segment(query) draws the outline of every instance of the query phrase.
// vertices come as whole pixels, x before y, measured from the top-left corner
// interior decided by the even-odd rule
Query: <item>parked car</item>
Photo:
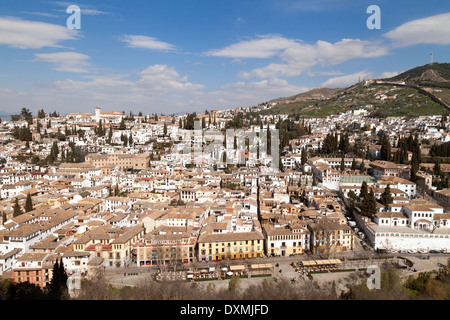
[[[398,253],[407,253],[407,251],[405,250],[399,250]]]
[[[409,253],[417,253],[417,250],[411,249],[406,251]]]
[[[417,252],[422,254],[423,253],[427,253],[428,251],[424,249],[420,249],[422,250],[417,250],[419,251]]]
[[[435,253],[440,253],[440,251],[436,250],[430,250],[430,253],[437,254]]]

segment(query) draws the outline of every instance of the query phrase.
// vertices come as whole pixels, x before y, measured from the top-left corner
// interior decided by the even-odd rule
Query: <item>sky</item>
[[[65,114],[73,112],[93,112],[97,105],[105,111],[117,111],[167,114],[254,106],[278,97],[287,97],[319,87],[340,88],[347,87],[363,79],[388,77],[430,62],[430,52],[435,62],[449,62],[450,34],[450,2],[439,0],[418,1],[360,0],[356,1],[338,0],[295,1],[291,0],[170,0],[86,1],[0,0],[0,110],[15,114],[24,107],[36,113],[38,109]],[[66,12],[71,4],[80,7],[79,29],[71,29],[73,11]],[[367,8],[372,5],[378,6],[379,14]],[[379,28],[368,27],[379,21]]]

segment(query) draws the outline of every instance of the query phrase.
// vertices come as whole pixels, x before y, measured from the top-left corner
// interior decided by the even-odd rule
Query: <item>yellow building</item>
[[[226,259],[231,259],[229,260],[249,258],[263,257],[264,253],[264,237],[262,233],[258,231],[254,231],[250,232],[238,232],[216,233],[205,232],[199,236],[198,243],[198,255],[199,261],[220,261]]]

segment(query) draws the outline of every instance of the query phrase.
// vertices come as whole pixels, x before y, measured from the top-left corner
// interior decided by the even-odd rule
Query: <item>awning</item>
[[[230,270],[234,270],[236,271],[241,270],[245,270],[245,266],[243,265],[233,265],[235,266],[230,266]]]
[[[227,271],[227,275],[231,276],[232,274],[233,276],[233,272],[229,271],[228,273]]]
[[[269,263],[265,264],[254,264],[250,265],[250,268],[253,269],[269,269],[273,268],[273,264]]]

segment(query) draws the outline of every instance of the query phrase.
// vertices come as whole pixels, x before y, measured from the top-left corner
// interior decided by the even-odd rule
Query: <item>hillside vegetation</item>
[[[310,100],[280,104],[268,109],[261,111],[262,114],[299,114],[305,117],[324,117],[362,108],[368,110],[370,116],[375,117],[383,118],[391,116],[398,116],[413,117],[429,115],[439,115],[446,111],[443,106],[435,102],[430,98],[420,93],[414,89],[398,87],[386,85],[377,85],[367,86],[359,85],[333,98],[322,100]]]
[[[410,118],[431,115],[439,115],[449,111],[444,107],[427,96],[412,88],[388,85],[364,85],[360,83],[345,89],[315,89],[305,93],[286,98],[281,98],[270,101],[275,105],[268,109],[261,111],[261,114],[298,114],[304,117],[323,117],[344,112],[363,108],[369,111],[371,117],[383,118],[393,116],[402,116]],[[450,63],[434,63],[411,69],[394,77],[382,80],[389,81],[403,81],[407,84],[430,88],[433,93],[445,102],[450,103]]]

